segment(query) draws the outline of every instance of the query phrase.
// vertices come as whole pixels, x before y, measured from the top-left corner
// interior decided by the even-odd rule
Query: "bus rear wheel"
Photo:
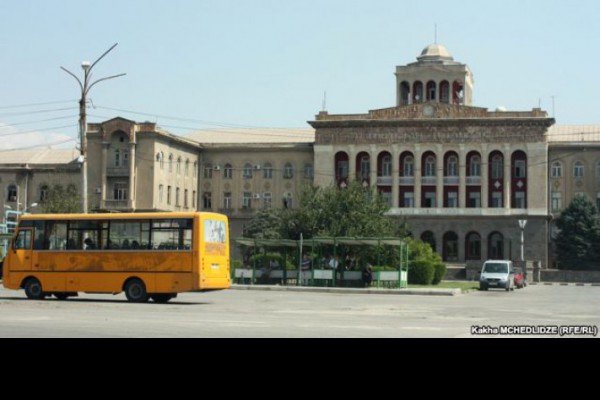
[[[156,303],[166,303],[174,297],[172,294],[153,294],[149,297]]]
[[[128,300],[129,301],[135,303],[144,303],[148,301],[149,297],[144,282],[139,279],[135,278],[130,280],[126,283],[124,288],[125,294]]]
[[[40,282],[37,278],[30,278],[24,283],[24,288],[27,298],[34,300],[41,300],[45,298],[45,295],[43,291],[42,286]]]

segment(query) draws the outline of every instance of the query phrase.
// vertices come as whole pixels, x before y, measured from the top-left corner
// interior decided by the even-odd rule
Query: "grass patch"
[[[437,285],[417,285],[409,284],[407,288],[422,288],[433,289],[437,288],[442,289],[461,289],[462,292],[468,292],[472,290],[479,290],[479,282],[469,281],[444,281]]]

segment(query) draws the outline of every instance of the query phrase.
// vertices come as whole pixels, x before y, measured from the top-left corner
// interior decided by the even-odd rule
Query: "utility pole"
[[[79,124],[80,146],[80,154],[79,161],[81,164],[82,200],[82,213],[88,213],[88,207],[87,160],[87,117],[86,113],[87,97],[91,88],[100,82],[124,76],[127,75],[124,73],[103,78],[90,83],[92,77],[91,72],[95,65],[119,44],[116,43],[104,53],[95,61],[92,63],[85,61],[81,64],[84,74],[84,78],[83,83],[74,73],[61,66],[60,68],[73,77],[79,84],[81,91]]]

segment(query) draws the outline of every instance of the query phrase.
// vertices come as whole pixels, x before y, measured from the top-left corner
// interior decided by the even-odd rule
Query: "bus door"
[[[10,257],[10,267],[12,271],[30,271],[32,268],[32,243],[33,229],[20,229],[12,244],[12,248],[8,257]]]

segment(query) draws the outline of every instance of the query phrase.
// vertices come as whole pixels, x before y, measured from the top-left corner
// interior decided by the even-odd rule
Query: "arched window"
[[[7,201],[10,202],[16,202],[18,197],[18,189],[16,185],[14,184],[12,184],[8,186],[7,191]]]
[[[465,247],[465,256],[466,260],[481,260],[481,236],[475,232],[471,232],[466,236]]]
[[[496,154],[492,157],[491,168],[492,166],[492,171],[491,173],[492,179],[502,179],[503,177],[503,159],[502,155],[498,154]]]
[[[314,169],[313,164],[308,163],[304,165],[304,178],[307,179],[313,179],[314,177]]]
[[[436,251],[436,242],[434,233],[430,231],[425,231],[421,236],[421,241],[422,241],[429,244],[434,252]]]
[[[392,175],[392,160],[390,154],[386,155],[382,158],[381,172],[381,176],[386,177],[391,177]]]
[[[414,158],[412,155],[408,155],[404,157],[403,166],[403,172],[402,176],[407,177],[414,177]]]
[[[263,174],[263,178],[266,179],[272,179],[273,177],[273,168],[271,163],[267,163],[264,165]]]
[[[253,168],[251,164],[247,163],[248,164],[245,164],[243,171],[243,178],[246,179],[251,179],[253,176]]]
[[[427,100],[430,101],[435,101],[436,99],[437,86],[436,82],[430,80],[427,84],[426,94],[427,96]]]
[[[501,233],[497,232],[492,232],[489,237],[488,250],[488,259],[497,260],[504,259],[504,237]]]
[[[160,169],[163,169],[164,165],[163,158],[163,154],[162,152],[158,152],[156,156],[156,161],[159,165]]]
[[[193,165],[193,177],[196,178],[197,178],[198,172],[198,163],[196,160]]]
[[[478,155],[474,155],[470,157],[469,167],[469,171],[468,172],[470,177],[480,177],[481,175],[481,157]]]
[[[168,172],[173,172],[173,168],[174,158],[173,154],[170,154],[169,157],[169,167]]]
[[[185,164],[184,175],[187,177],[189,174],[189,170],[190,160],[188,159],[186,159]],[[212,164],[211,166],[211,171],[212,169]]]
[[[44,184],[43,183],[40,187],[39,199],[40,203],[44,203],[44,202],[48,201],[49,197],[49,189],[48,185]]]
[[[343,152],[338,152],[335,156],[334,167],[334,171],[336,178],[336,182],[338,186],[345,184],[347,185],[347,181],[349,176],[349,157],[347,153]]]
[[[369,154],[365,152],[360,152],[357,157],[357,167],[358,169],[357,174],[357,178],[362,182],[369,182],[370,176],[370,169],[371,171],[370,162],[370,158]]]
[[[410,84],[408,82],[404,81],[400,84],[400,106],[404,106],[409,104],[410,88]]]
[[[562,171],[562,163],[559,161],[554,161],[551,165],[551,177],[554,178],[558,178],[562,177],[563,172]]]
[[[420,81],[415,81],[413,85],[413,103],[420,103],[424,101],[423,90],[423,83]]]
[[[293,167],[291,163],[286,163],[284,166],[284,179],[292,179],[294,175],[294,171]]]
[[[431,155],[430,155],[426,157],[425,161],[425,165],[424,176],[431,177],[435,177],[436,175],[436,160],[435,156]]]
[[[458,261],[458,235],[454,232],[447,232],[443,238],[444,245],[443,250],[443,261]]]
[[[224,167],[224,171],[223,175],[224,179],[232,179],[233,177],[233,168],[231,164],[227,163]]]
[[[579,178],[583,178],[585,174],[585,170],[583,162],[579,161],[575,162],[573,171],[574,177]]]
[[[449,102],[450,104],[450,85],[448,81],[442,81],[440,84],[440,102],[448,104]]]
[[[182,161],[181,157],[178,157],[177,162],[177,174],[180,175],[181,173],[181,165]]]
[[[451,155],[447,158],[445,176],[452,177],[454,177],[458,176],[458,157],[455,155]]]
[[[115,149],[114,154],[114,166],[116,167],[120,167],[121,165],[121,154],[119,149]]]

